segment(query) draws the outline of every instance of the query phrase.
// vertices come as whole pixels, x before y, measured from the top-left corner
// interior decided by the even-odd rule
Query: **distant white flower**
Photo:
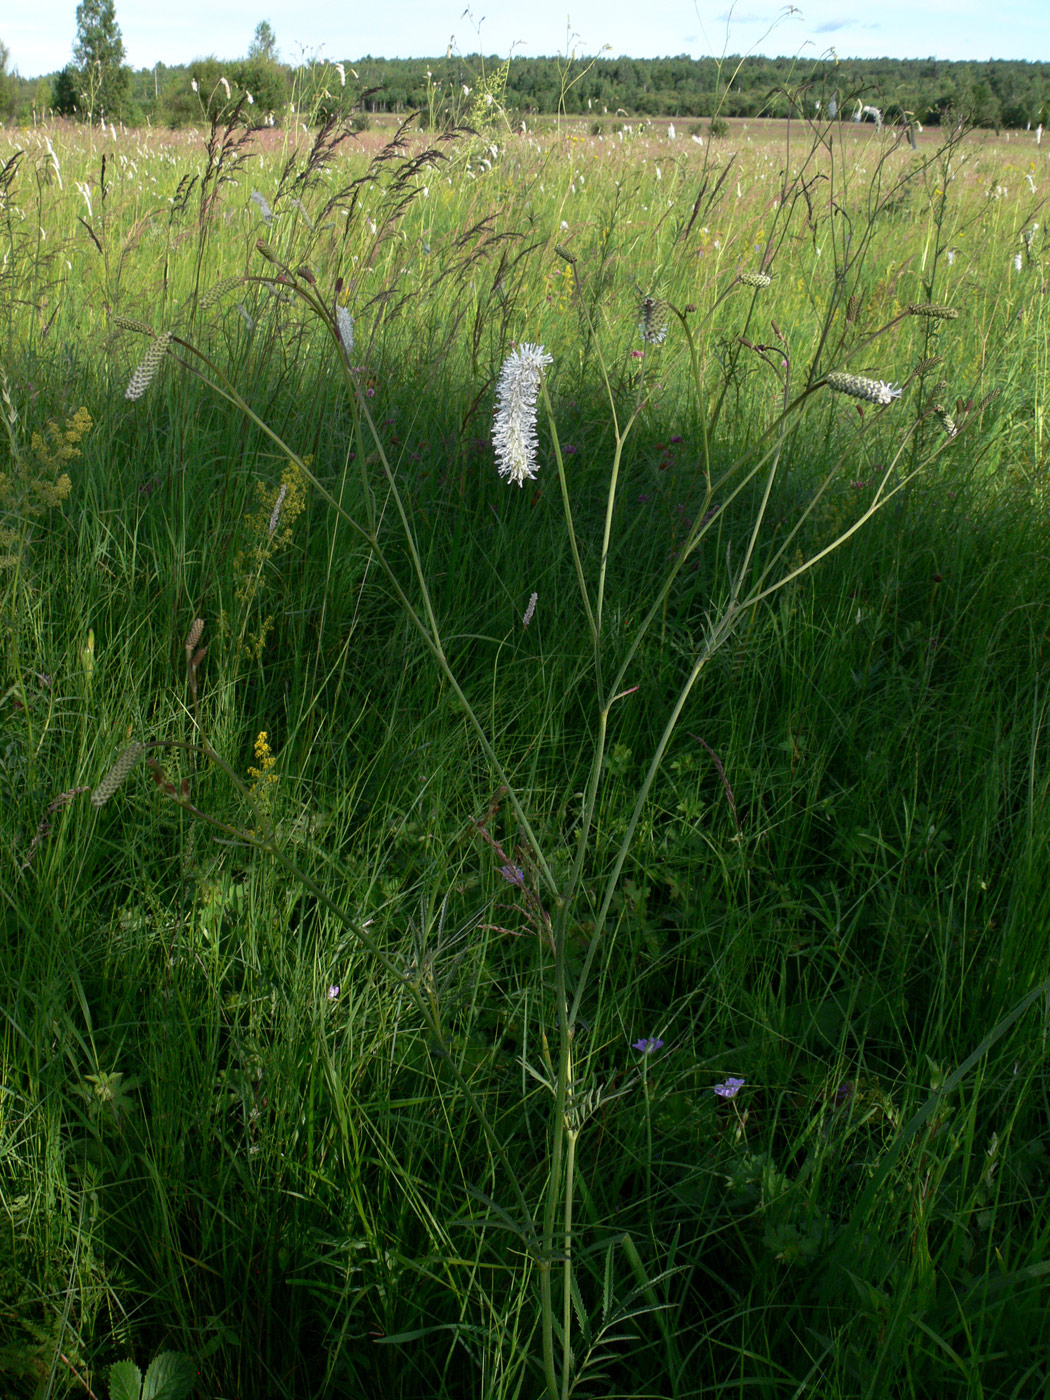
[[[537,439],[536,424],[538,395],[544,367],[553,363],[553,357],[540,345],[523,343],[505,359],[497,385],[497,400],[494,418],[493,443],[500,476],[521,486],[525,480],[534,478],[538,469],[536,458]]]
[[[354,341],[354,325],[352,316],[343,305],[336,305],[336,320],[339,337],[345,351],[348,355],[353,349]]]
[[[345,67],[341,62],[334,65],[335,71],[339,73],[341,86],[345,87],[346,78],[345,71]]]
[[[246,91],[246,95],[247,101],[249,105],[254,105],[254,98],[250,91]]]
[[[198,83],[196,79],[191,79],[191,87],[194,93],[199,91]]]
[[[287,494],[287,484],[282,484],[274,505],[268,525],[268,535],[271,539],[276,532],[279,522],[281,510]]]
[[[1023,257],[1021,253],[1016,253],[1013,258],[1013,265],[1015,272],[1019,273],[1022,269],[1023,263]]]
[[[230,99],[231,93],[230,84],[225,76],[221,76],[219,80],[225,91],[227,99]]]
[[[667,133],[668,139],[672,140],[676,140],[676,132],[674,124],[670,123],[668,126]]]

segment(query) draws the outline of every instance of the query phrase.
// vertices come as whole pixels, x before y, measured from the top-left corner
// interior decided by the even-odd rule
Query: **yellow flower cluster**
[[[0,470],[0,514],[22,518],[37,516],[60,505],[70,495],[72,483],[66,468],[68,463],[81,455],[79,444],[91,429],[92,421],[86,408],[81,407],[61,426],[52,420],[43,431],[33,431],[28,451],[18,447],[16,437],[11,433],[12,460],[7,470]],[[22,532],[18,525],[0,524],[0,569],[17,563],[17,554],[11,552],[21,543]]]
[[[250,794],[257,807],[264,813],[269,813],[279,776],[273,770],[277,761],[270,748],[267,731],[261,731],[255,741],[253,750],[256,764],[248,768],[248,776],[252,781]]]
[[[552,302],[557,311],[564,312],[572,306],[576,291],[575,270],[570,264],[564,268],[555,268],[546,276],[547,292],[547,301]]]
[[[273,487],[256,481],[256,507],[243,518],[247,542],[236,557],[235,568],[241,579],[237,591],[238,600],[248,604],[255,595],[263,567],[291,541],[294,523],[306,505],[306,483],[299,466],[290,462],[284,469],[279,486]]]

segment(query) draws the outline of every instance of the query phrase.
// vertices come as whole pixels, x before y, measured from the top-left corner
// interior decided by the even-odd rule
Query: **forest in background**
[[[120,70],[120,81],[103,115],[126,123],[180,127],[214,115],[229,99],[226,82],[236,98],[251,92],[250,122],[280,126],[292,108],[311,116],[421,113],[425,124],[438,125],[464,118],[472,91],[502,89],[503,107],[511,118],[555,114],[602,118],[660,116],[683,119],[784,117],[834,100],[844,117],[861,104],[878,106],[887,120],[914,119],[925,125],[941,125],[949,118],[995,129],[1050,125],[1050,63],[1013,60],[951,62],[934,59],[842,59],[805,64],[795,58],[739,57],[693,59],[685,55],[658,59],[549,57],[503,59],[479,54],[415,59],[362,58],[289,64],[280,61],[270,26],[261,24],[247,56],[229,61],[207,56],[189,64]],[[95,118],[101,113],[82,71],[73,63],[60,72],[31,79],[0,72],[0,119],[26,124],[54,114]]]

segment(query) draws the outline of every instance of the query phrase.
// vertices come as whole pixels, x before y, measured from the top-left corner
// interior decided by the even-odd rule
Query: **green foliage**
[[[17,93],[17,87],[8,71],[10,51],[0,38],[0,121],[8,121],[15,112]]]
[[[69,117],[73,116],[78,112],[79,94],[78,76],[75,69],[68,65],[55,76],[50,96],[50,104],[57,114]]]
[[[264,20],[257,25],[252,42],[248,51],[248,59],[260,59],[269,64],[275,64],[279,59],[279,54],[276,42],[276,37],[271,26],[268,21]]]
[[[149,1365],[144,1380],[137,1366],[131,1361],[116,1362],[109,1368],[110,1400],[189,1400],[196,1385],[196,1369],[191,1357],[171,1351],[157,1354]]]
[[[931,60],[845,59],[800,70],[797,59],[750,56],[695,60],[683,55],[672,59],[586,58],[513,58],[500,103],[515,118],[563,112],[596,119],[620,112],[636,116],[751,118],[787,116],[789,110],[813,115],[815,101],[837,95],[844,116],[855,95],[880,108],[892,122],[911,112],[925,125],[940,124],[948,111],[993,129],[1000,124],[1017,128],[1050,122],[1050,64],[995,59],[986,63]],[[348,91],[336,80],[327,80],[329,114],[347,114],[357,101],[350,96],[365,90],[370,114],[420,112],[425,124],[433,120],[435,93],[443,95],[438,107],[452,115],[464,85],[478,92],[478,78],[501,67],[499,59],[475,54],[399,60],[368,57],[342,60],[343,72],[357,71],[356,86]],[[292,89],[317,64],[295,69],[280,63],[273,30],[262,21],[244,59],[228,59],[220,65],[232,84],[239,63],[261,64],[270,77],[264,81],[258,69],[238,82],[280,121]],[[161,86],[188,91],[193,65],[158,65],[129,74],[126,101],[131,114],[156,116]],[[32,114],[35,80],[8,76],[9,105],[25,121]],[[185,122],[200,120],[199,105],[165,102],[162,120]],[[81,112],[91,92],[81,70],[75,70],[75,102]],[[68,94],[62,92],[63,112],[72,112]],[[334,63],[318,65],[334,72]]]
[[[499,134],[496,160],[445,160],[456,144],[389,143],[382,124],[342,147],[142,132],[134,166],[100,160],[98,133],[69,126],[10,170],[3,198],[4,457],[22,562],[0,576],[0,1295],[0,1391],[143,1397],[157,1371],[112,1358],[179,1350],[181,1385],[211,1395],[523,1396],[551,1369],[578,1393],[688,1397],[746,1383],[759,1397],[1009,1394],[1046,1364],[1050,1168],[1045,1150],[1047,927],[1047,471],[1041,221],[1025,179],[1001,174],[1036,151],[980,132],[938,148],[843,123],[786,152],[758,131],[736,151],[637,130],[588,139],[585,119],[561,136]],[[540,472],[522,490],[499,481],[490,444],[495,382],[512,343],[550,349],[537,432]],[[124,393],[146,350],[163,342],[164,368],[136,401]],[[81,403],[95,425],[70,442]]]
[[[279,66],[260,56],[228,63],[209,56],[196,61],[185,69],[170,70],[158,114],[168,126],[176,127],[193,121],[228,122],[236,112],[241,123],[253,128],[276,123],[283,117],[289,96],[285,73]]]
[[[77,110],[90,122],[102,115],[111,119],[123,117],[128,89],[128,71],[124,62],[125,52],[121,32],[116,20],[114,0],[81,0],[76,9],[77,28],[74,50],[76,81],[79,86]]]

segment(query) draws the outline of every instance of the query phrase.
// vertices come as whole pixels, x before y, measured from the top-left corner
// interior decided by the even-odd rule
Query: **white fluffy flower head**
[[[553,363],[553,357],[540,345],[521,343],[504,361],[497,385],[493,443],[500,475],[521,486],[525,480],[534,478],[538,469],[536,450],[538,443],[536,431],[537,401],[544,367]]]
[[[354,349],[354,323],[351,315],[344,305],[337,304],[335,310],[337,329],[344,351],[348,354]]]

